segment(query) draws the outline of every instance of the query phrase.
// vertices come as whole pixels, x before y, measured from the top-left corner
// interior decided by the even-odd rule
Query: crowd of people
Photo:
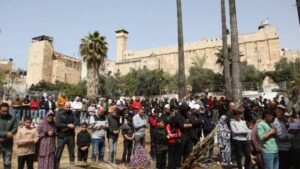
[[[208,145],[209,149],[203,163],[213,163],[219,154],[221,164],[226,168],[236,165],[238,169],[300,169],[299,159],[300,155],[300,122],[299,113],[293,108],[288,112],[286,98],[268,100],[261,97],[252,100],[244,97],[239,106],[225,97],[220,98],[208,96],[208,93],[185,98],[180,104],[175,97],[171,99],[166,98],[162,100],[155,99],[151,100],[138,98],[130,99],[123,97],[112,99],[105,97],[94,99],[84,99],[77,97],[71,100],[63,93],[55,100],[50,94],[47,98],[39,98],[36,94],[30,97],[26,95],[23,100],[17,95],[11,100],[7,95],[1,103],[0,116],[0,152],[3,157],[4,169],[10,169],[13,150],[13,140],[15,140],[18,156],[18,168],[23,169],[26,163],[27,169],[33,169],[34,160],[38,159],[38,169],[59,169],[61,157],[65,146],[68,147],[70,164],[75,162],[75,147],[77,147],[77,161],[87,162],[88,158],[93,162],[107,161],[116,164],[117,142],[122,136],[123,144],[123,152],[121,162],[133,168],[149,168],[151,160],[155,161],[156,169],[175,169],[179,168],[192,151],[194,146],[203,138],[207,136],[217,128],[216,146],[212,143]],[[148,128],[150,132],[150,156],[145,149],[146,143],[146,135]],[[105,149],[108,143],[108,159],[104,159]],[[217,147],[220,153],[214,153]],[[91,148],[91,158],[88,157]]]

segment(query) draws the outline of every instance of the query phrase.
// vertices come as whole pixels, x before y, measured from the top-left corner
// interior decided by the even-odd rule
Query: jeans
[[[109,149],[108,162],[114,163],[117,161],[115,160],[116,156],[117,142],[117,141],[116,137],[115,139],[113,138],[109,138]]]
[[[245,141],[233,140],[234,145],[235,147],[236,159],[238,168],[240,169],[244,168],[242,166],[242,154],[243,154],[245,158],[245,162],[244,167],[246,169],[250,169],[251,161],[251,156],[250,145],[250,141]]]
[[[80,122],[85,121],[88,119],[87,116],[87,112],[81,112],[80,115]]]
[[[39,109],[39,119],[42,120],[43,120],[44,116],[45,118],[46,110],[44,109]]]
[[[133,141],[128,140],[124,140],[123,144],[124,146],[124,148],[122,158],[122,162],[125,163],[125,162],[128,163],[130,162],[130,158],[132,153]]]
[[[75,143],[74,136],[66,136],[62,138],[58,137],[57,140],[56,158],[56,168],[58,169],[59,167],[60,161],[64,148],[65,144],[66,145],[68,146],[69,154],[69,158],[70,162],[74,162],[75,160],[75,156],[74,151]]]
[[[31,110],[31,117],[33,120],[34,122],[34,118],[35,120],[38,116],[38,110]]]
[[[135,134],[135,139],[134,148],[135,146],[134,150],[136,148],[138,144],[139,144],[144,147],[145,147],[145,134],[144,136],[136,135]]]
[[[31,155],[18,156],[18,169],[24,169],[25,164],[26,162],[27,169],[33,169],[34,167],[34,154],[29,154]]]
[[[30,109],[22,109],[23,116],[22,117],[23,119],[29,117],[30,119],[31,113]]]
[[[97,156],[98,156],[98,160],[100,161],[104,161],[103,160],[105,149],[105,139],[104,137],[102,138],[92,138],[92,161],[96,161]]]
[[[16,109],[12,108],[12,116],[13,114],[16,118],[18,122],[22,120],[21,113],[21,109]]]
[[[156,154],[156,169],[166,169],[166,163],[167,153],[169,152],[165,151],[157,151]]]
[[[80,126],[80,119],[81,111],[73,111],[73,113],[76,118],[76,125],[79,126]]]
[[[11,147],[5,147],[5,148],[1,146],[0,149],[0,154],[2,154],[3,159],[4,169],[11,169],[11,163],[13,148]]]
[[[263,153],[264,169],[279,169],[279,157],[278,153]]]

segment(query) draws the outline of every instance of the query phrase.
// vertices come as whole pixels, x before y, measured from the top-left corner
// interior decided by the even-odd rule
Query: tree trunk
[[[296,0],[296,2],[298,13],[299,25],[300,23],[300,0]]]
[[[88,64],[87,71],[87,94],[88,98],[91,98],[96,99],[97,95],[98,97],[99,85],[99,68],[96,67],[92,64]]]
[[[185,74],[185,70],[184,55],[184,51],[183,36],[183,32],[182,15],[181,0],[177,0],[177,9],[178,33],[178,70],[179,88],[178,92],[179,102],[180,100],[181,102],[185,95],[185,80],[186,82]]]
[[[231,71],[232,79],[232,88],[233,98],[232,98],[234,102],[240,103],[242,96],[241,84],[240,77],[240,65],[239,50],[238,33],[237,22],[236,9],[236,5],[235,0],[229,0],[230,12],[230,17],[231,37],[231,42],[232,66],[232,73]]]
[[[225,0],[221,0],[221,9],[222,27],[222,36],[223,46],[224,58],[223,69],[223,74],[225,78],[225,96],[227,96],[231,101],[232,97],[232,92],[231,79],[230,68],[228,56],[228,51],[227,38],[227,34],[226,17],[226,11]]]

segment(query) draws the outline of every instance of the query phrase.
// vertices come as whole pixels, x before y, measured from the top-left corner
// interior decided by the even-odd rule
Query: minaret
[[[124,30],[126,29],[121,29],[116,31],[117,46],[116,53],[116,62],[121,62],[127,59],[126,58],[124,55],[125,50],[127,49],[127,45],[128,31]]]
[[[32,38],[32,41],[30,46],[28,59],[27,70],[26,84],[29,88],[32,84],[36,84],[43,80],[47,82],[51,82],[52,75],[52,71],[53,51],[54,53],[53,44],[53,38],[48,36],[44,35]]]

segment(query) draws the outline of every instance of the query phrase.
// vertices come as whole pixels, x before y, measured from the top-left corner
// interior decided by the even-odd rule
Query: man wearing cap
[[[241,120],[241,112],[237,110],[233,110],[233,117],[230,122],[230,127],[232,131],[233,144],[235,148],[236,158],[237,164],[239,169],[242,169],[243,167],[241,162],[242,160],[242,154],[243,154],[245,158],[245,162],[244,167],[246,169],[250,169],[251,160],[250,149],[250,141],[251,131],[247,126],[245,121],[243,120]]]
[[[284,119],[284,115],[286,108],[286,107],[282,105],[278,105],[276,108],[276,117],[274,123],[274,127],[275,127],[277,131],[277,135],[276,139],[278,147],[279,153],[279,169],[287,169],[289,168],[291,163],[290,161],[290,157],[291,141],[290,143],[291,136],[288,132],[285,125]]]
[[[198,104],[191,104],[190,109],[191,107],[191,114],[189,116],[189,120],[190,120],[192,125],[191,134],[191,138],[193,142],[194,145],[196,145],[200,139],[202,131],[202,119],[199,112],[200,108],[200,105]]]
[[[174,116],[173,112],[172,112],[169,104],[166,104],[164,107],[164,114],[161,115],[161,117],[164,121],[165,124],[168,124],[172,116]]]
[[[261,146],[262,150],[264,169],[278,169],[279,165],[278,147],[276,141],[277,130],[273,127],[272,123],[273,123],[275,119],[275,115],[276,114],[271,111],[267,111],[264,115],[264,119],[259,122],[256,127],[258,136],[259,142]]]

